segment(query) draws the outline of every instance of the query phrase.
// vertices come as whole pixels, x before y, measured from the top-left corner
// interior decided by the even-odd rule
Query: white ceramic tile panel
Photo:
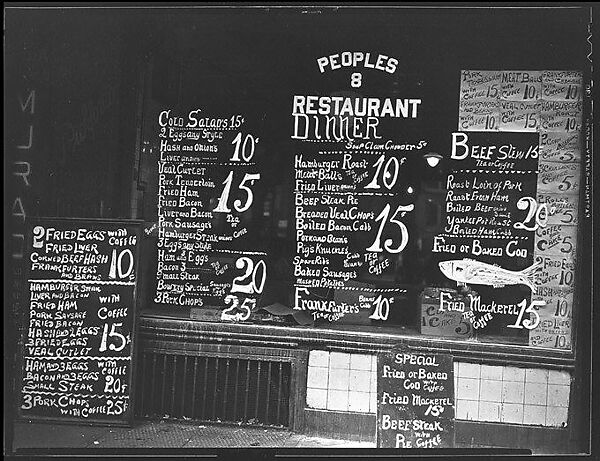
[[[506,381],[502,381],[502,402],[523,404],[524,400],[524,382]]]
[[[351,411],[367,413],[376,413],[376,355],[366,354],[351,354],[316,350],[310,352],[307,379],[307,394],[306,403],[308,407],[338,411]]]
[[[498,402],[491,402],[479,401],[478,420],[480,421],[499,422],[501,414],[501,404]]]
[[[567,425],[568,407],[548,406],[546,410],[546,426],[562,427]]]
[[[371,369],[372,371],[376,371],[377,369],[377,355],[371,355]]]
[[[567,425],[570,385],[570,374],[564,371],[483,365],[460,362],[454,362],[456,409],[456,419],[561,427]],[[310,351],[307,384],[307,405],[312,408],[369,413],[375,413],[377,404],[376,385],[376,355],[343,353],[322,351]]]
[[[340,411],[348,411],[348,394],[349,394],[347,390],[335,390],[329,389],[328,394],[327,409],[331,410]]]
[[[370,392],[369,394],[370,398],[369,405],[369,412],[372,413],[376,413],[377,409],[377,394],[374,392]]]
[[[320,409],[327,409],[327,389],[321,389],[307,388],[306,401],[308,407]]]
[[[471,378],[464,378],[459,375],[458,381],[458,385],[456,389],[456,399],[479,401],[479,386],[480,382],[479,379]]]
[[[548,386],[546,383],[538,382],[526,382],[525,384],[524,403],[532,405],[547,405],[547,396]]]
[[[310,366],[329,367],[329,352],[325,351],[317,350],[311,350],[309,356],[309,361],[308,365]]]
[[[548,384],[548,400],[547,402],[549,406],[569,407],[569,400],[570,386],[566,385],[560,385]]]
[[[458,372],[459,378],[475,378],[480,379],[480,373],[481,365],[464,362],[459,362]]]
[[[511,423],[515,424],[519,424],[523,423],[523,416],[524,406],[523,404],[509,403],[503,403],[501,410],[501,422]]]
[[[494,380],[482,379],[480,382],[480,394],[479,399],[480,401],[495,402],[502,402],[502,381]]]
[[[547,384],[548,380],[548,370],[544,369],[527,369],[526,372],[525,379],[526,383],[542,383]]]
[[[370,400],[370,393],[366,392],[349,391],[348,396],[348,410],[358,412],[369,412]]]
[[[502,366],[481,365],[481,379],[495,380],[502,381],[503,368]]]
[[[369,392],[370,388],[371,372],[370,370],[350,370],[349,383],[349,390],[354,391]]]
[[[570,376],[568,372],[535,368],[526,369],[521,367],[481,365],[454,361],[455,377],[456,419],[462,419],[532,425],[563,426],[567,424],[570,386]]]
[[[327,389],[328,383],[329,369],[324,367],[319,367],[309,366],[308,370],[307,379],[307,387],[312,388]]]
[[[471,400],[464,400],[456,399],[456,419],[473,420],[478,420],[478,402]]]
[[[570,385],[570,375],[568,372],[564,371],[553,370],[549,370],[548,375],[548,383],[551,384]]]
[[[524,407],[524,419],[522,423],[532,425],[544,425],[546,418],[546,405],[529,405],[525,404]]]
[[[350,354],[346,353],[336,352],[331,352],[329,358],[330,364],[330,368],[334,369],[339,368],[350,369]]]
[[[368,413],[376,413],[376,355],[370,354],[349,354],[349,366],[350,368],[348,377],[349,401],[348,410],[357,412]],[[374,406],[370,401],[375,400]]]
[[[350,370],[346,368],[333,368],[329,370],[329,378],[328,389],[343,390],[348,390],[349,386],[349,382]]]
[[[376,370],[372,370],[370,376],[370,387],[369,391],[373,393],[376,393],[377,391],[377,374]]]
[[[503,367],[503,381],[510,381],[521,382],[521,383],[525,381],[525,369],[517,367]]]
[[[350,370],[365,370],[370,371],[372,362],[372,356],[364,354],[350,354]]]

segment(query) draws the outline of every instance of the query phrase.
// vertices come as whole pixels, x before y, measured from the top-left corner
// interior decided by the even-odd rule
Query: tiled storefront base
[[[570,388],[570,376],[568,372],[533,368],[523,368],[504,366],[492,366],[458,362],[455,366],[456,419],[489,422],[496,422],[553,427],[565,427],[567,422]]]
[[[375,413],[377,404],[376,397],[376,355],[351,354],[336,352],[310,351],[307,379],[307,406],[311,408],[338,411],[346,411],[364,413]]]
[[[474,421],[549,427],[565,427],[567,423],[571,377],[568,372],[535,368],[483,365],[464,362],[454,362],[455,384],[456,420]],[[354,354],[313,350],[309,354],[306,406],[313,409],[370,414],[376,414],[376,355]]]

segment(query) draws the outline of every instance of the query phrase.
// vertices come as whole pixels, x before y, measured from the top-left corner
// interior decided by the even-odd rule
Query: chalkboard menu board
[[[434,354],[395,350],[378,356],[377,371],[377,446],[383,448],[408,448],[413,449],[454,447],[454,380],[452,355]]]
[[[181,114],[167,108],[158,114],[160,153],[158,163],[159,184],[158,217],[158,240],[157,287],[154,302],[163,305],[189,307],[191,318],[206,320],[245,321],[256,308],[258,298],[263,290],[267,274],[265,251],[257,251],[253,229],[249,222],[256,211],[255,198],[257,183],[261,181],[261,170],[257,162],[257,152],[260,148],[260,136],[250,129],[244,114],[214,112],[205,107],[198,107]]]
[[[452,168],[446,180],[445,226],[443,232],[434,237],[433,252],[444,256],[439,264],[440,270],[448,279],[473,288],[466,301],[449,304],[449,310],[457,309],[466,315],[476,333],[485,328],[506,336],[526,335],[527,330],[521,324],[522,319],[529,325],[529,320],[520,315],[522,303],[529,307],[534,286],[534,238],[527,226],[526,199],[535,196],[537,176],[538,134],[520,133],[469,133],[455,133],[451,156]]]
[[[127,424],[132,418],[132,390],[135,306],[141,224],[133,221],[117,221],[41,218],[31,222],[27,236],[28,256],[28,292],[29,306],[22,342],[19,414],[21,418],[75,421],[100,424]]]

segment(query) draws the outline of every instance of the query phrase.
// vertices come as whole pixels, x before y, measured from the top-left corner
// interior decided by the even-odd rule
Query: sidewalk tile
[[[366,448],[375,447],[375,443],[322,438],[294,433],[282,428],[270,428],[208,424],[200,422],[160,421],[137,421],[133,427],[105,427],[43,423],[15,423],[15,449],[38,448],[89,448],[93,454],[93,448],[224,448]]]
[[[15,424],[14,449],[25,448],[84,448],[90,446],[94,441],[100,438],[112,428],[109,427],[72,425],[45,423],[33,423],[19,422]]]
[[[279,447],[284,446],[291,434],[289,431],[281,430],[243,427],[235,428],[225,426],[221,427],[217,426],[207,426],[197,430],[183,448],[202,448],[225,447]]]
[[[159,421],[147,423],[125,430],[117,430],[113,429],[98,440],[98,444],[93,445],[97,448],[129,448],[133,447],[156,448],[181,448],[189,441],[198,430],[196,426],[184,424]]]

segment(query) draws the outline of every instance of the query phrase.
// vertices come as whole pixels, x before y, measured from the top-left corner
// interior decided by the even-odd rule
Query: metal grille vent
[[[143,352],[141,363],[137,368],[136,410],[137,416],[148,417],[161,417],[275,426],[289,426],[289,415],[291,366],[290,362],[253,360],[227,357],[178,355],[161,352]]]

